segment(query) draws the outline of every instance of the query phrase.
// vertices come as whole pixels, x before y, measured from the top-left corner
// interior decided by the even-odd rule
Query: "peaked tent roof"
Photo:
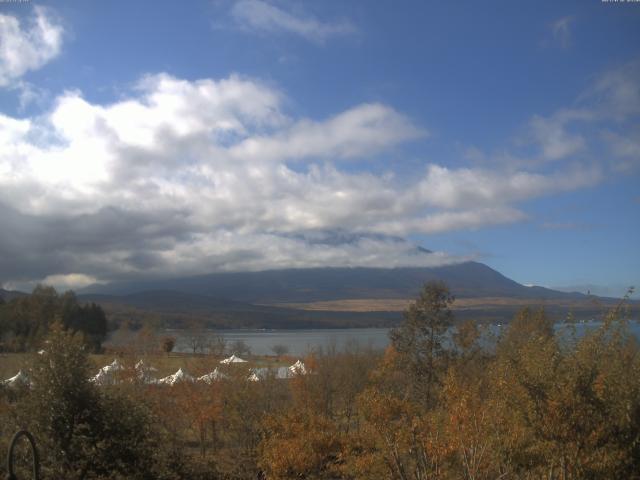
[[[213,381],[225,378],[227,376],[218,371],[217,367],[213,372],[211,372],[207,374],[201,376],[197,378],[197,381],[206,382],[204,383],[211,384]]]
[[[176,383],[188,381],[189,382],[193,382],[194,378],[184,370],[181,367],[177,372],[172,375],[170,375],[159,380],[158,381],[159,384],[175,385]]]
[[[119,371],[126,369],[118,359],[114,359],[112,363],[105,366],[100,369],[102,372],[110,374]]]
[[[101,368],[98,373],[94,376],[88,380],[98,385],[112,385],[116,383],[116,379],[114,378],[113,371],[106,368],[109,366]]]
[[[136,376],[137,374],[138,379],[144,383],[150,384],[157,383],[157,379],[152,376],[152,372],[157,372],[157,368],[146,364],[141,359],[135,366]]]
[[[289,367],[289,371],[293,374],[306,375],[307,371],[306,367],[302,361],[300,360],[299,360]]]
[[[135,368],[136,370],[140,370],[149,372],[153,371],[157,371],[157,368],[154,367],[150,365],[148,365],[141,359],[136,363]]]
[[[233,354],[229,357],[225,359],[223,359],[220,363],[224,364],[237,363],[246,363],[247,361]]]
[[[15,387],[25,385],[30,385],[30,381],[27,375],[20,369],[19,372],[14,376],[2,382],[5,385],[9,387]]]

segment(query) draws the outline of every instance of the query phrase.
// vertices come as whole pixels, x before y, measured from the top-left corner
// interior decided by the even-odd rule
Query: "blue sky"
[[[0,283],[21,288],[42,280],[64,287],[80,287],[89,283],[223,271],[330,265],[429,266],[478,259],[521,283],[573,288],[620,296],[627,285],[640,285],[640,187],[640,3],[568,2],[303,2],[242,0],[190,2],[84,2],[0,3],[0,220],[7,227],[0,231]],[[415,244],[437,252],[416,258]]]

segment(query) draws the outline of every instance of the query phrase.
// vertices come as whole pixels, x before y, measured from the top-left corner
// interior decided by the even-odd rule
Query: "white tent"
[[[194,378],[181,368],[177,372],[172,375],[170,375],[159,380],[157,383],[164,384],[172,386],[180,382],[193,382]]]
[[[292,375],[306,375],[307,371],[306,367],[302,361],[300,360],[299,360],[289,367],[289,370]]]
[[[265,367],[259,368],[252,369],[251,373],[248,378],[249,381],[257,381],[264,380],[270,377],[277,379],[286,379],[291,378],[294,374],[290,371],[290,367],[279,367],[275,368],[271,367]]]
[[[30,381],[27,375],[20,370],[16,375],[2,382],[4,385],[11,388],[23,386],[30,386]]]
[[[124,367],[117,358],[112,363],[102,367],[99,371],[94,377],[90,378],[90,381],[99,385],[114,385],[117,381],[115,374],[120,371],[124,370]]]
[[[246,363],[247,361],[233,354],[233,355],[223,360],[219,363],[223,364],[240,363]]]
[[[208,384],[210,384],[214,381],[222,379],[228,377],[222,373],[218,371],[217,367],[213,372],[211,372],[207,374],[201,376],[197,378],[197,381],[204,382]]]
[[[247,379],[250,381],[254,381],[255,382],[267,379],[272,369],[264,367],[260,367],[262,368],[255,368],[251,369],[251,372]]]
[[[136,373],[139,380],[143,381],[145,383],[156,383],[156,379],[152,376],[152,372],[157,372],[157,368],[149,365],[145,364],[143,360],[140,360],[135,366]]]
[[[141,359],[140,361],[136,363],[135,367],[136,371],[143,371],[148,372],[157,371],[157,368],[154,367],[150,365],[148,365]]]
[[[107,370],[101,369],[95,376],[94,376],[89,379],[89,381],[98,385],[112,385],[116,383],[114,376]]]
[[[102,371],[106,373],[115,373],[113,372],[124,370],[124,366],[120,363],[118,359],[114,359],[114,361],[110,364],[103,367],[102,367],[101,371]]]

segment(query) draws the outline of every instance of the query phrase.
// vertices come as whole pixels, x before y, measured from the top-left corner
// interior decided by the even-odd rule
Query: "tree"
[[[150,478],[154,466],[153,455],[157,448],[151,428],[152,423],[144,406],[119,395],[115,391],[101,392],[88,379],[92,369],[82,336],[66,331],[60,323],[54,323],[51,328],[46,351],[37,357],[30,373],[33,383],[32,389],[26,400],[23,422],[35,432],[43,459],[43,470],[48,478],[82,479],[89,478]]]
[[[175,338],[170,336],[167,336],[162,339],[161,344],[162,349],[167,355],[172,352],[175,346],[176,340]]]
[[[467,377],[463,371],[458,372],[451,368],[443,382],[441,415],[443,419],[443,431],[439,438],[448,451],[454,455],[453,459],[462,473],[461,478],[472,480],[491,479],[501,478],[499,451],[499,445],[494,434],[495,426],[495,420],[492,416],[493,401],[487,397],[485,377],[481,374],[476,377]]]
[[[5,337],[5,333],[7,330],[5,315],[5,308],[6,303],[2,295],[0,295],[0,352],[4,350]]]
[[[438,361],[443,355],[443,336],[451,325],[453,316],[450,307],[454,300],[447,286],[442,282],[430,282],[425,284],[417,300],[404,311],[404,323],[390,332],[390,338],[393,346],[407,366],[413,377],[412,387],[414,396],[427,406],[433,399],[433,389],[438,380],[438,375],[436,371]]]
[[[285,345],[280,344],[276,344],[271,347],[272,352],[278,357],[285,355],[289,352],[289,348]]]
[[[10,348],[19,351],[39,349],[43,339],[47,334],[52,323],[56,321],[60,322],[64,328],[74,332],[81,332],[87,345],[95,352],[99,351],[107,333],[107,318],[101,307],[93,303],[89,304],[80,304],[72,290],[60,296],[53,287],[37,285],[31,295],[13,299],[2,308],[3,314],[0,319],[0,329],[9,334],[13,340]]]
[[[223,356],[226,348],[226,342],[223,336],[216,333],[209,335],[207,339],[206,344],[207,351],[210,355],[219,356]]]
[[[542,307],[534,311],[530,307],[525,307],[516,314],[513,320],[509,325],[504,336],[499,343],[499,348],[505,353],[506,350],[516,351],[534,339],[549,340],[554,337],[554,322],[546,313]]]
[[[230,353],[240,356],[246,356],[250,355],[251,351],[250,347],[246,343],[244,340],[238,339],[229,345],[229,349]]]
[[[195,323],[190,324],[187,331],[188,335],[187,337],[187,341],[192,350],[192,352],[194,355],[199,352],[203,353],[206,346],[205,335],[200,324],[193,322]]]
[[[532,314],[530,310],[522,310],[499,345],[495,361],[487,373],[493,386],[495,413],[491,423],[498,427],[502,453],[505,463],[517,475],[525,472],[531,478],[556,478],[568,480],[588,478],[637,478],[640,470],[640,353],[636,340],[629,334],[624,321],[617,318],[619,311],[614,310],[599,327],[572,342],[551,334],[550,324],[540,311]]]
[[[455,350],[453,357],[456,364],[456,369],[458,373],[470,380],[474,378],[480,378],[486,366],[487,359],[491,356],[487,352],[483,350],[481,342],[483,337],[483,331],[474,320],[469,320],[460,323],[453,329],[451,337]]]
[[[157,334],[155,329],[149,324],[146,324],[137,332],[135,340],[135,347],[137,351],[145,355],[147,354],[154,353],[157,349],[159,345]]]
[[[341,435],[337,432],[335,423],[328,418],[308,409],[293,409],[278,416],[267,417],[264,422],[264,438],[259,447],[261,455],[260,466],[269,478],[280,480],[307,478],[321,479],[340,478],[338,468],[340,453],[343,447],[341,443]]]
[[[101,307],[94,303],[82,305],[78,302],[76,295],[73,291],[68,291],[59,297],[58,304],[59,302],[60,317],[65,328],[83,333],[87,344],[93,352],[98,352],[107,335],[107,321],[106,316]]]

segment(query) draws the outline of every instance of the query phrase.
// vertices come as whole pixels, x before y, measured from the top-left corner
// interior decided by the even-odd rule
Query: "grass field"
[[[313,311],[373,312],[402,311],[415,299],[403,299],[391,298],[389,299],[346,299],[330,301],[323,301],[304,303],[282,303],[274,305],[279,307]],[[462,298],[456,299],[451,310],[488,309],[507,307],[542,306],[551,305],[555,307],[580,309],[587,308],[593,308],[594,304],[591,299],[579,300],[554,300],[496,297],[481,297],[477,298]]]

